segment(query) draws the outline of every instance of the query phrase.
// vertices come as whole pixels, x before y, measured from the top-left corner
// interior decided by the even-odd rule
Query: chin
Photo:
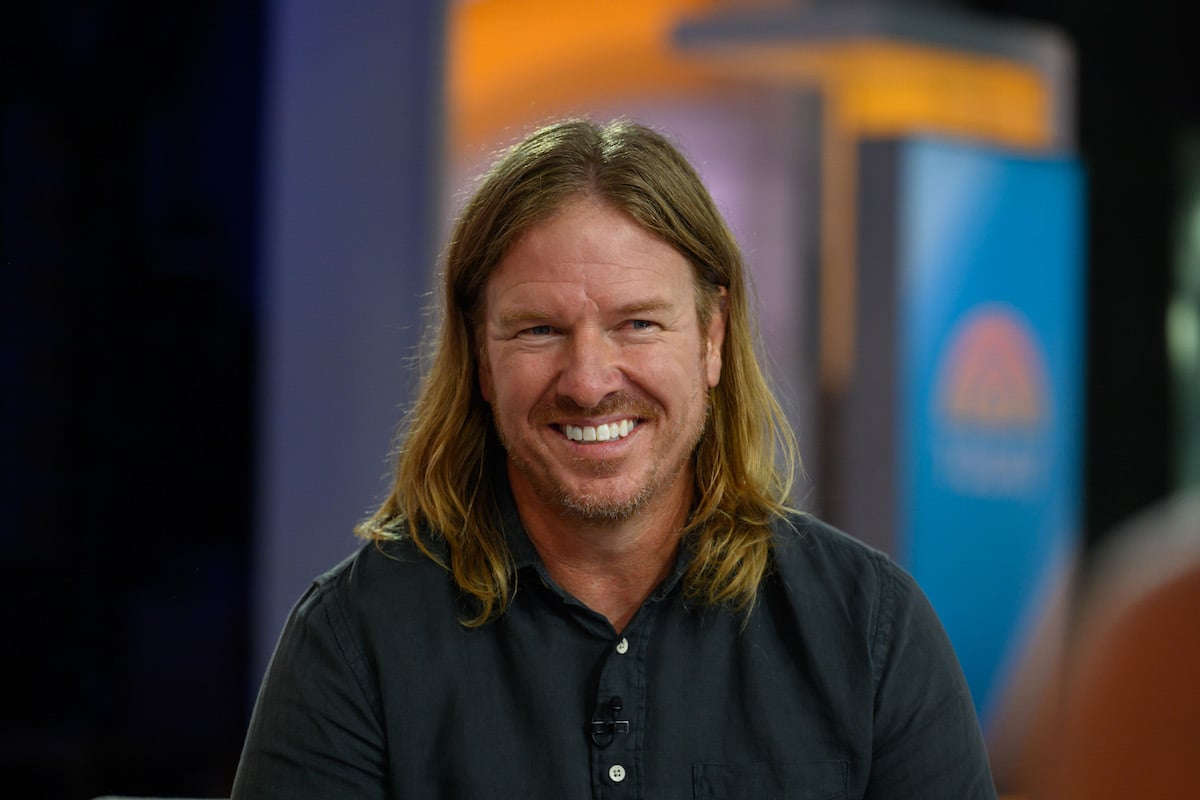
[[[624,521],[642,511],[656,499],[664,499],[673,494],[672,488],[680,473],[675,470],[666,481],[656,469],[638,476],[622,475],[604,479],[573,482],[568,480],[552,485],[553,500],[563,511],[581,520],[600,521]]]
[[[583,495],[561,492],[558,498],[558,504],[569,516],[588,521],[625,521],[638,512],[646,503],[647,498],[645,493],[632,497],[615,499],[610,495],[599,497],[592,495]]]

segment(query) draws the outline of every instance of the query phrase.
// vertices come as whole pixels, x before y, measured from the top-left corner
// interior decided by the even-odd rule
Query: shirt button
[[[617,764],[610,767],[608,771],[609,778],[615,783],[620,783],[626,778],[626,769],[621,765]]]
[[[619,654],[625,654],[629,648],[629,644],[627,638],[623,637],[620,641],[616,646],[616,652]]]

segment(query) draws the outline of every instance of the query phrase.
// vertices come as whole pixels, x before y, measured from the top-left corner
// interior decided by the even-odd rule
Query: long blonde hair
[[[503,452],[478,385],[479,344],[475,336],[488,274],[522,233],[580,195],[594,196],[622,210],[684,255],[693,267],[702,326],[706,328],[715,298],[724,286],[728,317],[719,385],[711,390],[709,424],[695,454],[696,506],[683,535],[693,555],[683,583],[688,599],[747,610],[770,563],[772,517],[786,511],[797,461],[795,438],[760,368],[743,261],[737,244],[691,165],[664,137],[643,125],[620,121],[601,126],[579,119],[544,127],[507,151],[483,178],[456,223],[446,255],[440,327],[418,397],[405,422],[392,491],[377,512],[358,527],[358,535],[379,542],[408,536],[424,554],[448,568],[460,589],[478,600],[478,613],[463,624],[479,626],[504,612],[515,588],[512,561],[500,524],[495,483],[488,466],[503,465]]]

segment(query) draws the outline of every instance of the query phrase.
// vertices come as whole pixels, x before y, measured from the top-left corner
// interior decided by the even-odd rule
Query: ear
[[[713,306],[708,327],[705,336],[705,362],[708,387],[713,388],[718,385],[722,367],[722,355],[728,315],[728,296],[726,287],[719,287],[719,294],[713,301]]]

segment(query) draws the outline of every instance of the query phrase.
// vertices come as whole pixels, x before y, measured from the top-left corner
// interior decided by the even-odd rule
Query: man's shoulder
[[[801,589],[807,594],[823,591],[837,593],[847,592],[877,594],[898,580],[903,580],[904,573],[888,555],[866,544],[847,533],[806,512],[793,512],[777,519],[773,525],[774,541],[773,574],[787,586]]]
[[[300,605],[324,605],[332,603],[351,615],[374,616],[381,609],[390,609],[393,614],[406,608],[425,607],[436,601],[439,594],[444,594],[451,603],[456,597],[448,571],[419,548],[410,536],[406,535],[391,539],[365,542],[340,563],[315,578]],[[441,556],[436,541],[432,553]]]
[[[313,580],[313,586],[326,591],[375,591],[405,587],[418,588],[427,581],[440,582],[448,574],[443,566],[422,550],[410,535],[405,535],[364,542],[337,565]],[[427,548],[445,564],[442,542],[432,539]]]
[[[809,513],[801,511],[793,511],[774,520],[772,527],[776,549],[780,557],[788,560],[797,559],[809,562],[831,559],[853,565],[875,567],[882,563],[891,563],[889,556],[830,524]]]

